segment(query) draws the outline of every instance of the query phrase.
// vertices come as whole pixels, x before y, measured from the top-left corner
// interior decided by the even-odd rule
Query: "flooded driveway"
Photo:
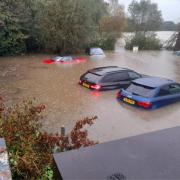
[[[84,117],[96,115],[99,117],[98,118],[93,126],[89,128],[90,136],[96,140],[103,142],[130,136],[149,132],[160,129],[172,127],[180,125],[180,102],[154,111],[148,111],[128,106],[128,105],[117,102],[116,98],[116,94],[118,90],[102,92],[94,92],[82,87],[78,85],[79,77],[82,74],[90,68],[102,66],[115,65],[132,69],[140,73],[170,78],[179,82],[180,82],[180,58],[167,51],[145,51],[137,53],[133,53],[129,51],[124,51],[122,48],[113,52],[106,52],[107,57],[102,59],[98,58],[88,58],[87,63],[77,64],[69,64],[65,65],[59,64],[46,65],[42,63],[42,60],[48,58],[48,55],[33,55],[18,57],[4,58],[0,58],[0,93],[4,95],[8,100],[9,103],[16,102],[23,98],[32,97],[36,97],[39,102],[46,104],[47,107],[43,124],[43,129],[52,132],[59,131],[61,126],[63,125],[67,127],[67,131],[72,128],[76,121]]]

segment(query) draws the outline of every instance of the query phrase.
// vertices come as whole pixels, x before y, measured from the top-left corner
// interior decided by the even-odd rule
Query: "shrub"
[[[63,136],[58,134],[49,134],[46,132],[44,133],[40,131],[42,124],[41,124],[43,117],[40,113],[45,109],[45,105],[37,105],[34,100],[25,100],[18,104],[8,107],[3,103],[2,99],[0,99],[0,136],[5,138],[9,155],[9,160],[12,173],[13,179],[52,179],[54,173],[53,158],[52,153],[56,150],[60,151],[60,152],[87,146],[93,145],[99,143],[89,140],[87,131],[83,129],[85,125],[92,125],[94,121],[97,117],[88,118],[78,121],[72,130],[68,135]]]
[[[139,50],[157,50],[161,49],[162,45],[160,44],[160,40],[153,34],[148,35],[146,36],[142,34],[136,34],[133,38],[129,39],[126,40],[126,46],[125,48],[129,50],[132,50],[134,45],[139,47]]]
[[[108,34],[104,34],[100,36],[99,35],[99,39],[98,37],[97,40],[90,44],[89,47],[99,47],[103,49],[104,50],[114,50],[116,41],[116,36],[112,34],[106,35]]]
[[[0,21],[2,21],[2,25],[0,22],[0,56],[4,56],[18,54],[22,54],[26,52],[26,47],[25,42],[28,37],[22,30],[19,23],[17,23],[18,21],[10,12],[6,11],[6,13],[3,13],[3,10],[1,14],[0,12]],[[0,3],[0,10],[1,8],[1,1]]]

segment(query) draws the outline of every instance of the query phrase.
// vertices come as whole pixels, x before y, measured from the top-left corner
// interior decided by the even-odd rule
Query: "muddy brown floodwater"
[[[122,48],[113,52],[106,52],[106,58],[89,58],[86,63],[70,65],[55,64],[49,65],[42,64],[42,60],[51,56],[45,55],[32,55],[17,57],[12,57],[0,58],[0,93],[4,95],[8,100],[9,103],[14,103],[19,101],[19,99],[30,97],[36,97],[39,102],[46,104],[47,107],[43,124],[43,129],[52,132],[59,131],[61,126],[64,125],[68,131],[72,128],[76,121],[84,117],[96,115],[99,117],[98,118],[93,126],[89,128],[90,137],[101,142],[122,138],[149,132],[156,130],[172,127],[180,125],[180,103],[178,103],[152,111],[148,111],[136,108],[117,102],[116,98],[116,94],[118,90],[102,92],[94,92],[82,87],[78,85],[79,77],[82,74],[90,68],[102,66],[115,65],[133,69],[140,73],[170,78],[179,82],[180,82],[180,58],[167,51],[145,51],[137,53],[133,53],[129,51],[124,51]]]

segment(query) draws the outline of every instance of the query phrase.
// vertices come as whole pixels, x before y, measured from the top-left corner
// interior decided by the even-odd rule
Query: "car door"
[[[157,102],[158,106],[161,106],[175,102],[180,100],[180,85],[178,84],[174,84],[176,83],[169,85],[168,85],[161,87],[158,94],[155,99],[156,99],[156,104]]]
[[[127,88],[130,84],[132,80],[130,78],[128,72],[124,71],[126,72],[123,72],[118,74],[118,78],[116,80],[116,84],[117,84],[119,88]]]
[[[180,100],[180,84],[175,83],[170,85],[169,85],[170,99],[171,102],[176,102]]]
[[[129,85],[131,81],[127,72],[116,72],[118,73],[114,73],[106,75],[104,78],[102,78],[103,87],[106,89],[124,88],[128,86]]]

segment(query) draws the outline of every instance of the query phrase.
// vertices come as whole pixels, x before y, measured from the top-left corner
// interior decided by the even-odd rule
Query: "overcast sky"
[[[163,19],[166,21],[174,21],[175,23],[180,22],[180,0],[150,0],[153,2],[157,3],[158,5],[159,10],[163,11],[162,12]],[[133,1],[131,0],[119,0],[120,4],[122,4],[126,7],[125,8],[127,12],[128,5]]]

